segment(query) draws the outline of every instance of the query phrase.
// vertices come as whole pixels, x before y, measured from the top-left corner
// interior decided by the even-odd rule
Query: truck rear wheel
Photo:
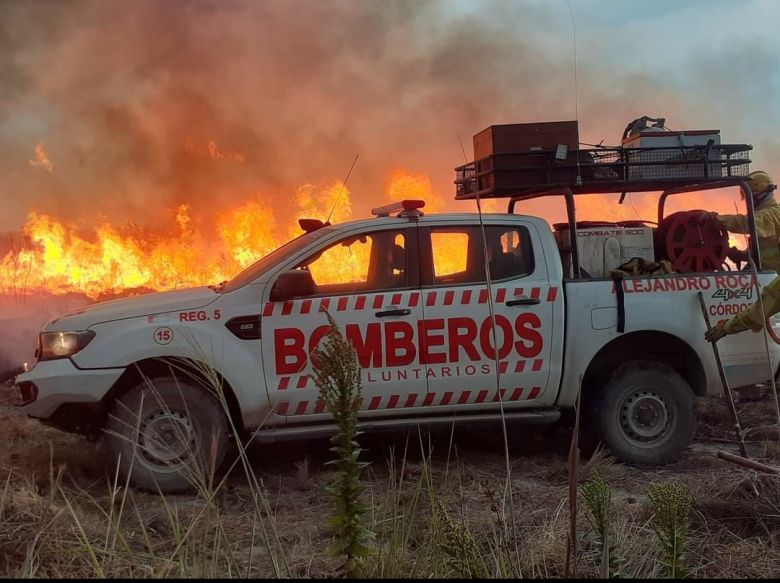
[[[109,459],[109,470],[113,472],[118,466],[122,481],[129,479],[131,485],[145,490],[172,493],[195,489],[197,484],[205,484],[224,459],[228,443],[228,429],[226,417],[218,400],[206,390],[194,382],[167,377],[145,381],[129,390],[113,403],[105,426],[107,451]]]
[[[597,435],[612,454],[621,461],[640,464],[662,465],[675,461],[691,442],[695,434],[697,420],[694,394],[688,382],[672,368],[662,364],[646,361],[631,361],[623,364],[614,372],[601,392],[594,401],[591,416]]]

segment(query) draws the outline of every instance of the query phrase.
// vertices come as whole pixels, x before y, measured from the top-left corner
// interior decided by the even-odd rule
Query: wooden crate
[[[550,122],[518,124],[493,125],[473,136],[474,159],[479,160],[495,154],[525,153],[539,149],[553,152],[560,143],[566,145],[570,151],[578,149],[578,126],[576,121],[563,121],[561,122]]]

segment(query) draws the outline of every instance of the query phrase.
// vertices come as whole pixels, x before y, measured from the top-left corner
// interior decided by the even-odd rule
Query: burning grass
[[[330,555],[333,534],[326,524],[331,510],[323,493],[331,478],[327,440],[278,446],[252,446],[248,452],[248,472],[237,466],[221,486],[198,495],[164,497],[130,490],[113,480],[103,465],[100,445],[44,427],[10,407],[9,390],[2,389],[0,404],[0,469],[0,576],[71,577],[264,577],[283,576],[323,577],[335,575],[341,560]],[[364,563],[370,577],[450,577],[474,575],[540,577],[563,576],[567,530],[567,432],[514,426],[510,432],[516,531],[512,532],[503,488],[504,466],[502,439],[492,428],[366,436],[362,440],[371,464],[366,475],[367,526],[376,534],[374,555]],[[733,444],[711,441],[730,439],[726,408],[717,400],[705,401],[699,441],[675,465],[649,470],[617,464],[601,452],[580,464],[580,485],[598,472],[612,491],[611,543],[623,561],[622,574],[637,577],[665,576],[662,557],[652,526],[653,515],[647,495],[649,482],[681,483],[693,496],[686,566],[694,577],[777,577],[780,573],[780,481],[718,460],[712,455],[717,448],[734,449]],[[580,503],[577,575],[591,577],[599,575],[598,542]],[[739,406],[756,423],[772,422],[772,403],[767,399]],[[749,443],[751,454],[768,463],[780,466],[777,449],[755,440]]]

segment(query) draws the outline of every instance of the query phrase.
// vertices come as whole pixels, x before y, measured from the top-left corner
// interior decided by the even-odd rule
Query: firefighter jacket
[[[763,269],[772,270],[780,272],[780,206],[772,195],[756,207],[755,218],[756,228],[759,241],[759,247]],[[719,215],[718,218],[728,231],[741,234],[749,234],[747,216],[738,214],[734,215]]]
[[[741,312],[726,322],[724,331],[728,334],[732,334],[744,331],[750,329],[759,332],[762,328],[762,315],[760,302],[756,301],[747,309]],[[780,312],[780,276],[778,276],[763,288],[762,293],[762,299],[764,312],[764,316],[767,320],[773,315]]]

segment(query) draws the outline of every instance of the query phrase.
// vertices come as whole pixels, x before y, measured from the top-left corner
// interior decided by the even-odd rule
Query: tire
[[[663,465],[676,461],[693,440],[696,430],[697,418],[694,393],[688,382],[672,368],[662,364],[648,361],[630,361],[621,365],[611,376],[602,390],[592,402],[590,417],[595,435],[618,460],[625,462],[646,465]]]
[[[228,423],[218,399],[195,382],[169,377],[164,377],[142,382],[122,395],[112,406],[105,425],[108,470],[113,473],[118,467],[122,483],[129,479],[130,485],[139,489],[167,494],[191,491],[208,483],[209,477],[218,469],[226,454],[228,443]]]

